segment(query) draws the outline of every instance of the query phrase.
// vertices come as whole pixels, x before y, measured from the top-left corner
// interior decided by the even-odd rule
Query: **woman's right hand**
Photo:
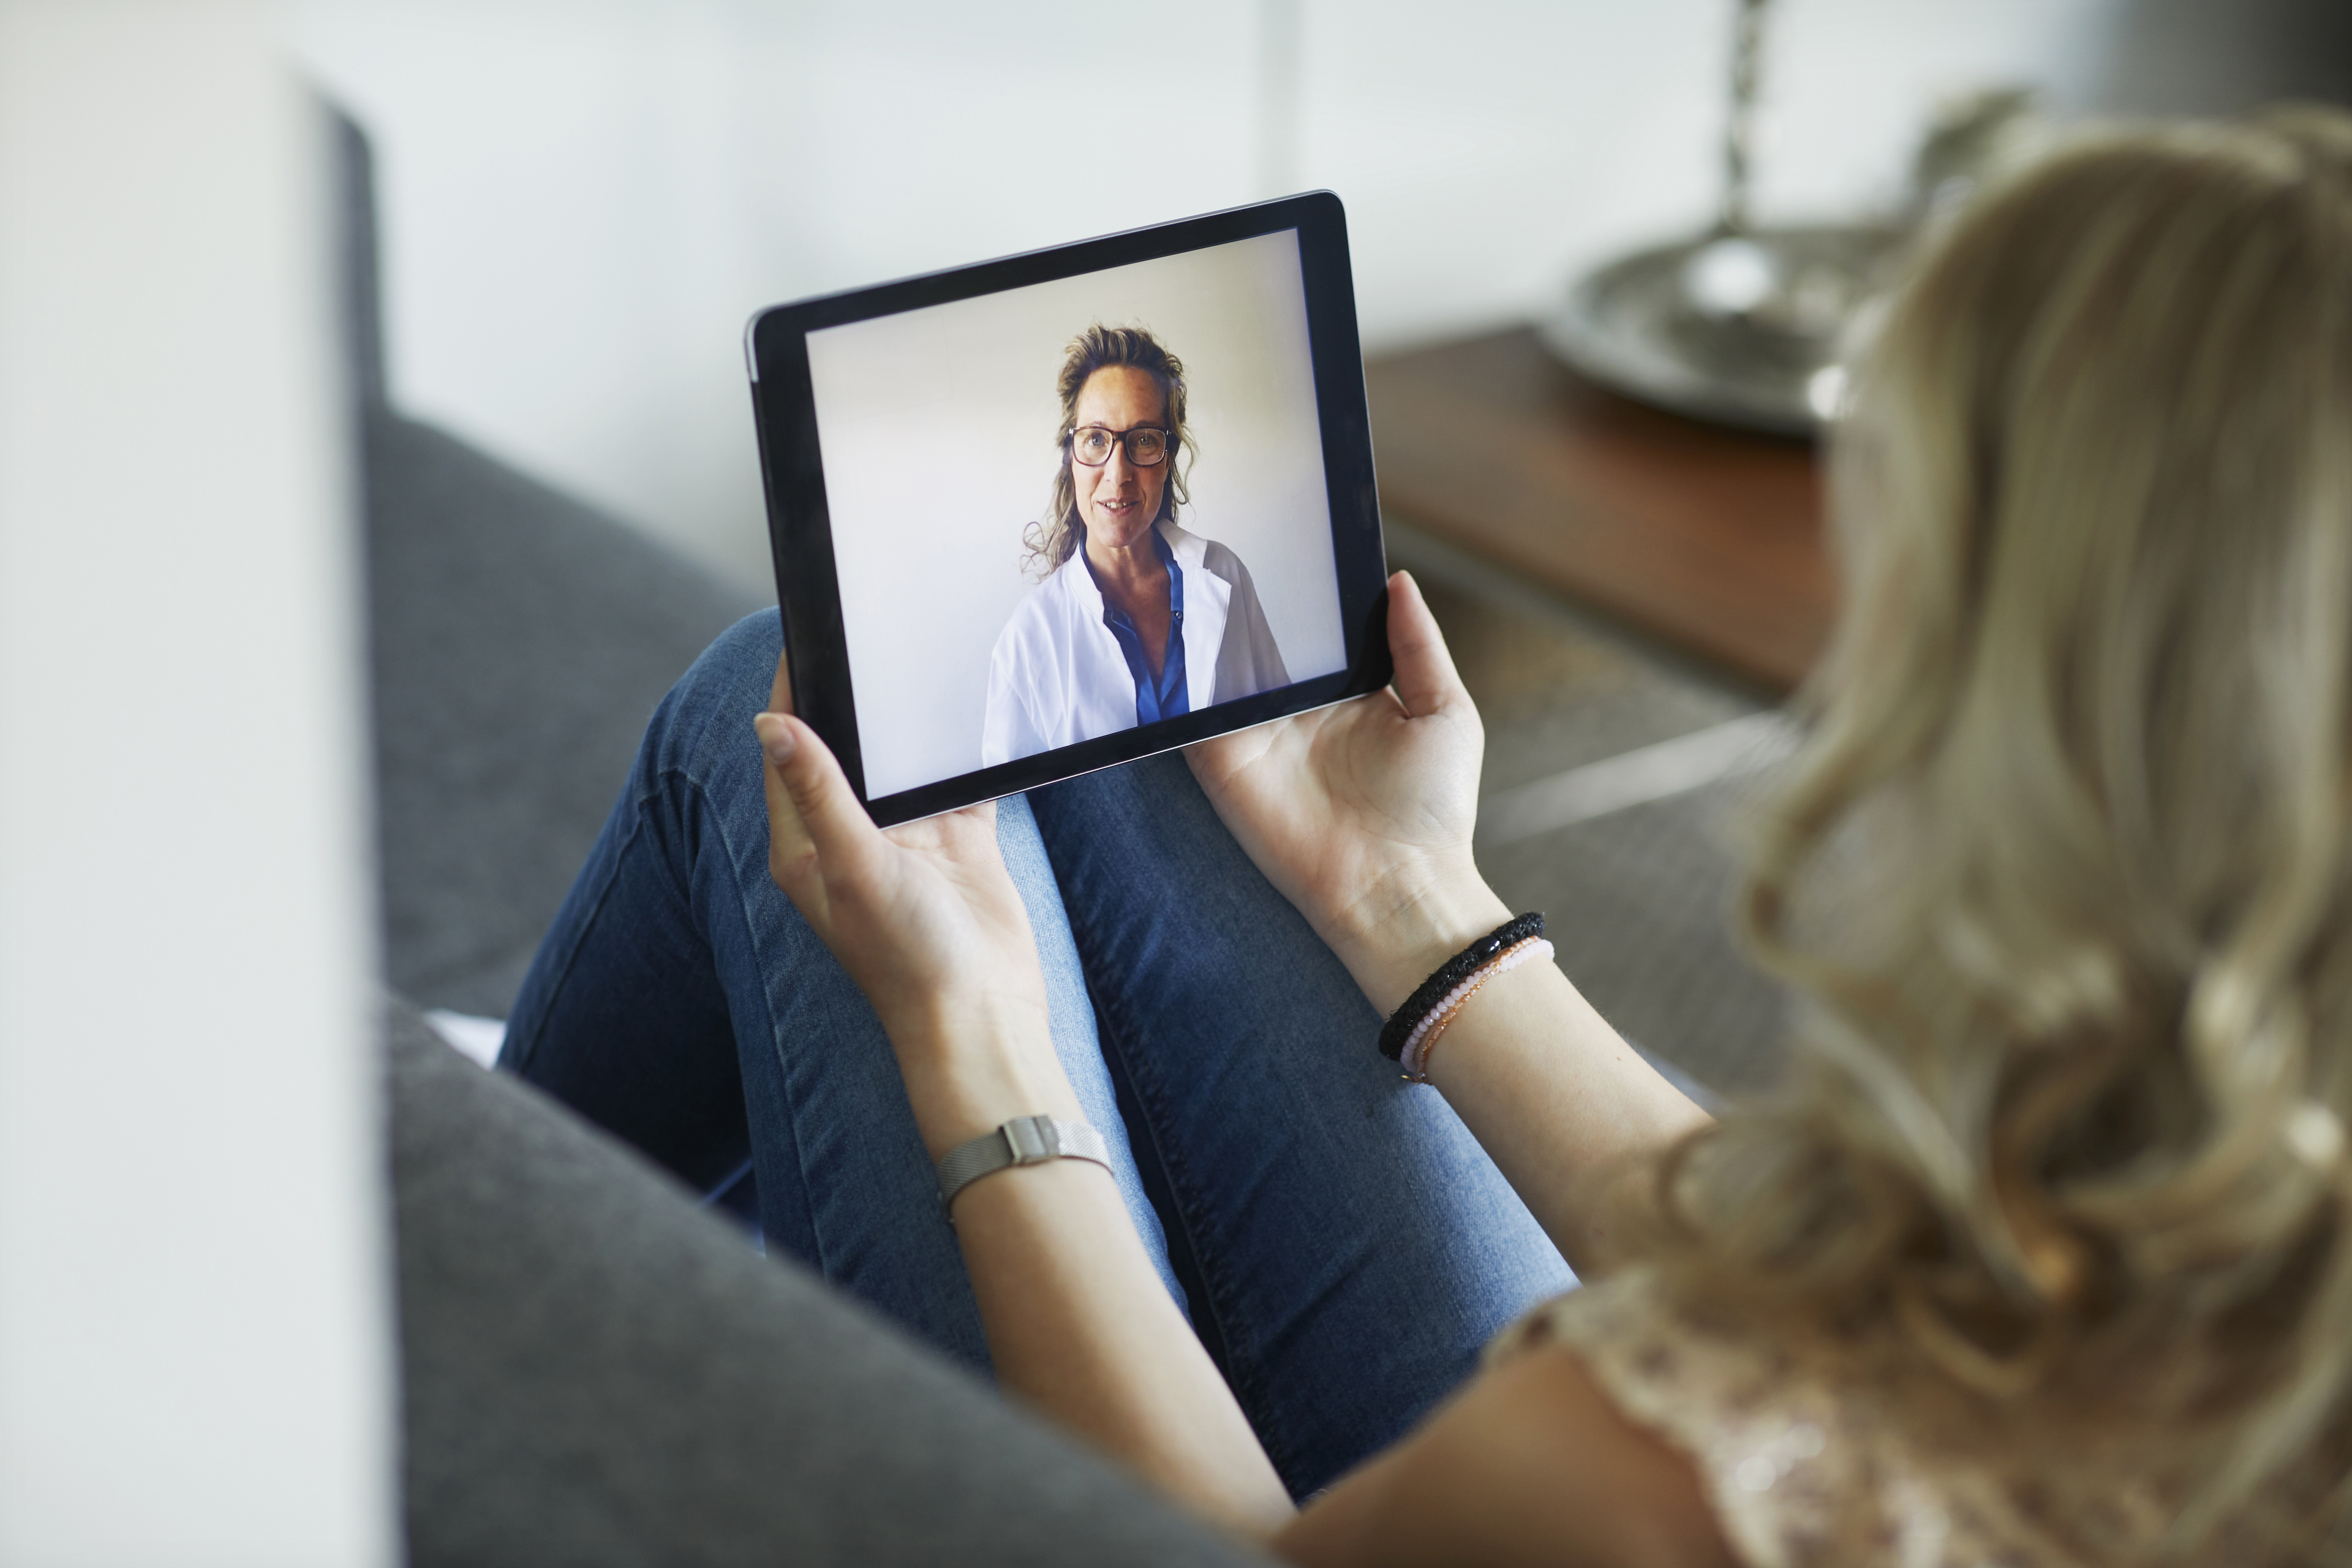
[[[1197,743],[1187,749],[1188,762],[1219,815],[1261,870],[1307,918],[1383,1013],[1391,1011],[1444,959],[1509,917],[1478,873],[1470,852],[1483,752],[1483,728],[1425,602],[1409,574],[1391,577],[1387,629],[1395,670],[1391,688],[1353,700]]]

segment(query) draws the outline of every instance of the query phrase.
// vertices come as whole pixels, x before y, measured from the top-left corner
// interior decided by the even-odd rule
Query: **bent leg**
[[[977,1312],[888,1042],[866,1000],[769,877],[763,773],[750,720],[766,707],[782,635],[772,609],[750,617],[721,636],[656,710],[623,796],[523,984],[500,1065],[540,1085],[708,1191],[738,1168],[748,1145],[767,1240],[973,1365],[987,1364]],[[1087,1115],[1112,1146],[1115,1171],[1145,1243],[1180,1301],[1159,1227],[1128,1148],[1069,930],[1028,807],[1017,798],[999,804],[999,840],[1037,937],[1056,1048]]]
[[[1202,1288],[1192,1309],[1286,1484],[1303,1496],[1391,1441],[1470,1373],[1484,1342],[1528,1305],[1573,1286],[1573,1275],[1496,1169],[1434,1089],[1407,1084],[1374,1047],[1381,1022],[1341,964],[1232,839],[1179,755],[1170,754],[1032,792],[1032,801],[1090,981],[1102,1039],[1128,1079],[1140,1152],[1164,1173],[1173,1248],[1190,1254]]]

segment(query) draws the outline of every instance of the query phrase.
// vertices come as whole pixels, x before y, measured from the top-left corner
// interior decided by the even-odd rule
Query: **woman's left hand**
[[[1395,675],[1389,689],[1189,746],[1186,760],[1222,819],[1263,873],[1295,904],[1348,966],[1382,1013],[1391,1011],[1439,963],[1509,916],[1475,868],[1471,850],[1484,739],[1479,718],[1446,649],[1441,630],[1411,577],[1401,572],[1391,578],[1386,623]]]
[[[1005,868],[996,839],[994,805],[983,805],[881,831],[875,826],[829,750],[807,725],[790,714],[789,684],[781,664],[772,707],[753,721],[764,754],[772,876],[872,1002],[917,1091],[916,1077],[934,1066],[963,1079],[993,1077],[1027,1061],[1034,1092],[1058,1100],[1059,1064],[1052,1057],[1045,986],[1024,905]],[[1057,1109],[1039,1104],[1021,1106],[1010,1115]]]

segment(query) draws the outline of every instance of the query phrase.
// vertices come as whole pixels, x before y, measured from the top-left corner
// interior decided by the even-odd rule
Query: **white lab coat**
[[[993,647],[982,748],[982,765],[992,765],[1135,726],[1137,705],[1133,678],[1116,637],[1104,622],[1104,601],[1079,550],[1020,602]],[[1248,572],[1234,551],[1164,521],[1158,526],[1182,574],[1184,668],[1190,711],[1290,683]]]

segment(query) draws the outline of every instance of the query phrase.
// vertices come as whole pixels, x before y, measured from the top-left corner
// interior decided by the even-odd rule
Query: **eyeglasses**
[[[1069,440],[1074,459],[1084,466],[1098,467],[1108,461],[1115,445],[1123,444],[1129,462],[1135,467],[1154,467],[1165,460],[1171,440],[1171,432],[1160,427],[1138,426],[1118,433],[1096,425],[1074,430]]]

